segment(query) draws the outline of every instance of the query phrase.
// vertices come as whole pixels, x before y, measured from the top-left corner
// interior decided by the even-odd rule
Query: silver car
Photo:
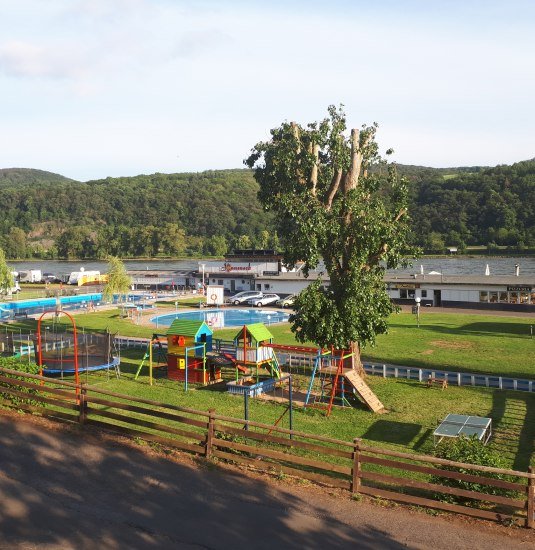
[[[263,293],[262,297],[256,297],[248,300],[247,303],[256,307],[260,307],[271,304],[275,302],[280,299],[280,295],[273,293]]]

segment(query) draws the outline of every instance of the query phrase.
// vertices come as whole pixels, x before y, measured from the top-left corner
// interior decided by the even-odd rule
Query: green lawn
[[[361,437],[372,444],[423,453],[432,452],[432,432],[438,421],[450,412],[493,417],[495,435],[491,444],[499,449],[512,467],[525,470],[532,460],[535,435],[535,399],[532,394],[476,388],[451,386],[443,392],[439,387],[429,388],[415,381],[399,380],[369,376],[366,380],[390,412],[383,415],[374,415],[358,404],[355,408],[336,408],[330,418],[326,418],[323,411],[315,409],[296,409],[294,428],[346,440]],[[366,348],[363,355],[378,363],[386,362],[443,369],[506,374],[533,378],[535,341],[529,338],[530,319],[423,312],[420,329],[416,327],[414,316],[406,313],[392,316],[390,334],[379,337],[376,348]],[[168,380],[157,371],[154,385],[149,387],[147,367],[136,382],[132,379],[144,352],[141,348],[123,351],[121,367],[123,375],[119,380],[107,378],[102,372],[83,376],[83,380],[116,392],[203,410],[214,408],[222,414],[243,418],[243,399],[226,393],[223,386],[212,386],[184,391],[183,385]],[[122,319],[118,310],[76,315],[77,326],[86,330],[102,330],[106,328],[124,335],[150,337],[155,328],[135,325],[129,320]],[[259,400],[250,400],[250,419],[267,423],[274,423],[285,409],[285,405]],[[289,344],[296,343],[287,323],[270,327],[277,343]],[[215,336],[226,339],[234,337],[238,328],[216,331]],[[16,328],[35,328],[35,320],[17,323]],[[296,377],[297,385],[306,388],[306,378]],[[280,425],[288,427],[287,415]]]
[[[357,402],[354,407],[335,407],[331,416],[327,418],[323,410],[295,408],[294,413],[294,429],[350,441],[356,437],[364,438],[368,444],[431,455],[433,448],[433,431],[439,421],[451,412],[489,417],[493,419],[494,435],[490,444],[499,450],[510,467],[525,471],[530,464],[535,466],[534,450],[535,430],[535,400],[532,395],[520,392],[492,390],[484,388],[458,387],[451,386],[443,391],[438,387],[429,388],[415,381],[367,376],[367,382],[388,409],[386,414],[374,415]],[[149,385],[148,368],[144,367],[138,380],[134,382],[134,374],[144,351],[131,349],[123,354],[121,366],[122,375],[120,379],[107,379],[102,373],[87,375],[87,382],[101,384],[105,389],[143,398],[201,410],[215,408],[218,413],[240,418],[244,416],[244,398],[227,394],[223,384],[196,388],[192,386],[185,393],[183,384],[167,380],[162,371],[155,370],[154,385]],[[251,420],[272,424],[281,416],[287,405],[253,398],[249,406]],[[306,387],[306,379],[297,378],[296,385],[302,389]],[[288,428],[289,422],[287,414],[279,425]]]
[[[423,310],[419,329],[416,325],[415,317],[407,312],[391,316],[389,333],[378,337],[376,347],[367,346],[362,352],[365,359],[379,364],[388,363],[441,370],[473,372],[535,379],[535,339],[530,338],[530,325],[535,323],[530,318],[500,317],[489,315],[471,315],[451,313],[427,313]],[[165,333],[165,328],[148,327],[134,324],[129,320],[121,318],[119,310],[106,310],[93,313],[75,315],[77,325],[87,330],[97,331],[106,329],[127,336],[150,337],[153,332]],[[282,344],[297,344],[288,324],[277,324],[269,327],[274,336],[274,342]],[[215,331],[215,338],[232,339],[238,331],[237,327]],[[13,326],[35,329],[35,321],[28,320]],[[155,315],[149,311],[146,316]]]

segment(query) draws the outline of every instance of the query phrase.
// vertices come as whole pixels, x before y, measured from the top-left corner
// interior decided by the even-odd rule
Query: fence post
[[[205,457],[209,459],[212,453],[212,448],[214,432],[214,427],[215,421],[214,417],[215,413],[215,409],[209,409],[209,418],[207,434],[206,440],[205,451]]]
[[[353,440],[354,445],[353,458],[352,475],[351,490],[352,494],[359,494],[360,484],[361,465],[360,460],[360,443],[361,441],[358,437]]]
[[[78,421],[80,425],[84,425],[87,418],[87,402],[86,398],[87,396],[87,392],[86,387],[82,386],[80,394],[76,397],[78,397],[79,412]]]
[[[527,497],[527,510],[526,527],[531,529],[535,528],[535,517],[534,519],[535,511],[535,479],[532,477],[528,478]],[[533,468],[529,466],[528,471],[531,474],[533,474]]]

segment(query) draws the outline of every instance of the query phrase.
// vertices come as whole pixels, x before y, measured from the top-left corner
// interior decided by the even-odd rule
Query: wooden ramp
[[[384,406],[361,377],[355,370],[344,371],[344,377],[353,388],[355,392],[374,413],[384,410]]]

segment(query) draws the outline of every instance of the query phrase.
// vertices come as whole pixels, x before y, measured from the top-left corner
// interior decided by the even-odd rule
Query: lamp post
[[[205,264],[201,264],[202,272],[202,290],[204,294],[205,284]]]
[[[416,306],[417,325],[418,329],[420,326],[420,304],[421,300],[420,296],[415,298]]]

